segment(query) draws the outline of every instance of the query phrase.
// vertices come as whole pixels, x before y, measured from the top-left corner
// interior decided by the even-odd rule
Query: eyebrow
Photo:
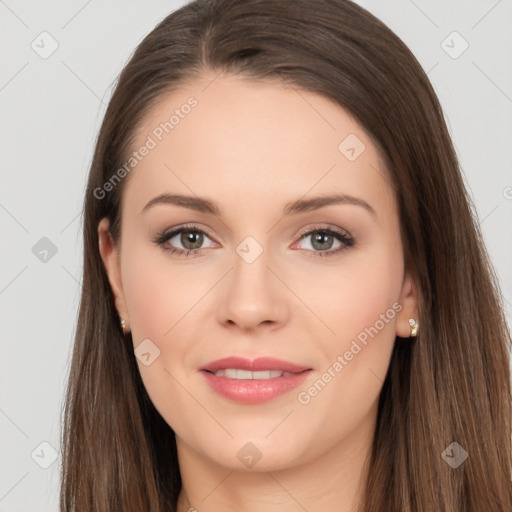
[[[362,207],[375,217],[377,217],[376,212],[372,206],[362,199],[352,196],[344,194],[333,194],[331,195],[314,197],[309,199],[299,199],[286,203],[283,209],[283,215],[292,215],[315,210],[326,206],[338,204],[345,204],[354,205]],[[217,203],[208,199],[197,197],[165,193],[151,199],[141,211],[141,215],[158,204],[179,206],[200,212],[212,214],[221,218],[221,210]]]

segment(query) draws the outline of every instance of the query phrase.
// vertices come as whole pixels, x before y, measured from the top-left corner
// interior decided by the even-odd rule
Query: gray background
[[[0,511],[57,511],[61,459],[51,449],[59,450],[60,417],[79,300],[82,253],[80,209],[94,143],[113,82],[139,41],[164,17],[184,1],[82,0],[44,2],[12,0],[0,0],[0,42],[2,65],[0,71],[0,124],[1,158],[0,218],[2,233],[0,240],[0,312],[2,329],[0,363]],[[442,103],[464,173],[503,292],[509,326],[512,315],[512,32],[512,0],[450,1],[403,0],[387,1],[358,1],[385,22],[408,44],[428,74]],[[47,59],[39,55],[51,50],[52,38],[59,46]],[[44,30],[52,36],[39,36]]]

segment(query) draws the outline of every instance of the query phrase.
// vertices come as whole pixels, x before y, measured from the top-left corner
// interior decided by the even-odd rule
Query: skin
[[[417,317],[416,281],[405,271],[396,200],[379,153],[361,126],[343,108],[317,94],[292,88],[277,81],[254,82],[236,76],[207,73],[162,98],[138,126],[134,150],[144,144],[148,135],[193,95],[199,104],[131,171],[123,193],[121,243],[114,247],[105,218],[99,223],[100,250],[120,315],[126,319],[135,347],[148,338],[161,352],[148,367],[137,361],[145,387],[157,410],[175,431],[183,486],[177,510],[219,511],[354,511],[360,499],[359,486],[375,429],[378,400],[396,336],[410,337],[409,317]],[[198,368],[206,363],[232,354],[252,358],[267,355],[308,366],[314,370],[303,385],[260,405],[242,405],[212,392]],[[306,392],[366,328],[374,325],[397,302],[402,308],[367,343],[306,405],[298,401],[299,392]],[[153,241],[160,232],[190,222],[205,231],[200,253],[189,257],[170,254]],[[283,206],[290,201],[335,192],[349,194],[370,203],[376,215],[355,204],[338,204],[283,217]],[[146,203],[163,192],[204,197],[219,203],[221,216],[162,203],[141,214]],[[313,255],[345,246],[333,236],[319,246],[311,235],[301,240],[300,234],[318,227],[348,232],[356,241],[353,246],[330,256]],[[337,148],[348,134],[355,134],[367,148],[351,162]],[[264,252],[250,264],[235,251],[247,236],[254,237]],[[258,448],[262,457],[249,469],[236,455],[250,441]],[[191,249],[194,241],[185,245],[179,234],[165,245]]]

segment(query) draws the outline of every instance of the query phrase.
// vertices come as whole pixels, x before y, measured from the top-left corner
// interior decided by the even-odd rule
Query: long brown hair
[[[141,381],[130,336],[122,333],[111,290],[99,252],[98,222],[108,216],[114,241],[119,242],[121,197],[128,176],[101,199],[96,193],[126,161],[138,122],[162,96],[207,70],[237,74],[252,79],[276,78],[296,87],[324,95],[352,113],[378,147],[386,163],[398,202],[405,263],[418,281],[420,334],[414,339],[397,339],[380,397],[373,449],[364,474],[363,512],[487,512],[512,510],[510,338],[500,291],[459,167],[441,108],[427,76],[408,48],[390,29],[364,9],[347,0],[209,0],[196,0],[171,13],[142,41],[119,77],[97,140],[84,201],[84,262],[81,301],[63,419],[61,512],[174,511],[181,485],[174,432],[154,408]],[[451,456],[455,441],[469,456],[457,469],[446,463],[446,448]]]

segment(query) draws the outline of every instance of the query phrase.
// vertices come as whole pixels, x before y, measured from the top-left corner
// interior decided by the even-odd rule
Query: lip
[[[201,367],[200,370],[207,370],[213,372],[223,369],[233,368],[251,371],[259,371],[270,370],[297,373],[299,373],[312,368],[301,366],[290,362],[270,357],[259,357],[253,360],[235,356],[225,358],[213,361]]]
[[[252,360],[239,357],[228,357],[211,362],[200,369],[211,389],[224,397],[236,402],[244,404],[260,404],[278,397],[290,391],[301,384],[312,373],[312,369],[289,362],[269,357],[262,357]],[[229,368],[233,368],[252,371],[259,371],[270,370],[294,373],[290,376],[284,376],[268,379],[233,379],[222,376],[215,376],[213,372]]]

